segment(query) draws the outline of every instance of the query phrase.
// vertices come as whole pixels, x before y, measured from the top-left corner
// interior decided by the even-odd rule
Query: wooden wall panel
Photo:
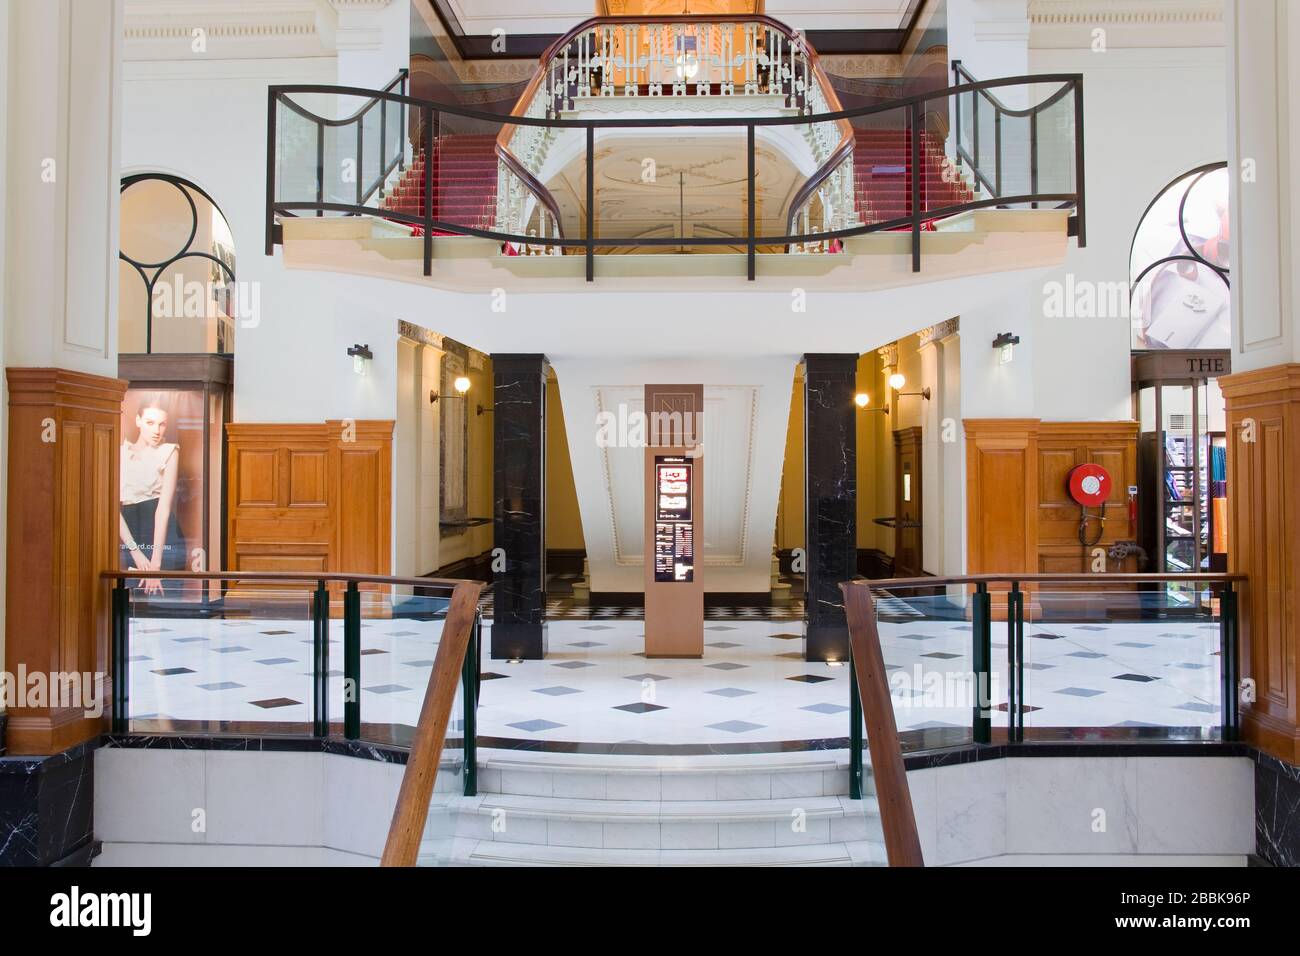
[[[965,423],[967,458],[967,524],[968,534],[967,567],[969,573],[1033,572],[1037,570],[1037,531],[1036,512],[1038,477],[1037,445],[1039,421],[1035,419],[966,419]]]
[[[328,507],[328,487],[329,455],[323,451],[287,448],[289,483],[286,505],[293,508],[304,507]]]
[[[1038,569],[1042,572],[1090,572],[1093,568],[1092,547],[1107,548],[1118,540],[1135,541],[1137,530],[1129,518],[1127,488],[1137,484],[1137,449],[1138,423],[1133,421],[1110,422],[1042,422],[1038,430],[1037,509],[1038,539]],[[1092,462],[1106,468],[1112,477],[1111,495],[1105,506],[1105,523],[1098,543],[1086,549],[1079,541],[1080,508],[1069,496],[1066,486],[1067,476],[1074,466]],[[1107,558],[1106,570],[1110,572],[1147,570],[1138,567],[1135,558],[1116,561]],[[1092,521],[1087,528],[1089,542],[1098,536],[1097,523]],[[1099,515],[1099,509],[1090,509],[1090,514]]]
[[[108,591],[99,574],[117,566],[120,417],[126,381],[60,369],[9,368],[7,372],[9,395],[5,670],[46,674],[89,674],[101,702],[110,696]],[[91,700],[46,702],[40,707],[14,706],[7,715],[6,744],[12,754],[52,754],[99,735],[106,727],[107,717],[86,717]]]
[[[969,419],[965,421],[967,444],[967,568],[970,573],[1010,573],[1091,572],[1091,549],[1085,550],[1078,540],[1080,511],[1066,492],[1066,475],[1078,464],[1092,461],[1107,468],[1115,479],[1111,498],[1106,507],[1106,525],[1098,546],[1105,547],[1117,540],[1132,540],[1136,530],[1128,519],[1127,486],[1136,483],[1137,422],[1066,423],[1024,419]],[[1127,562],[1107,561],[1107,571],[1136,570],[1131,559]]]
[[[233,570],[294,570],[387,574],[391,567],[391,491],[392,421],[334,421],[322,423],[229,424],[228,533],[229,567]]]
[[[1242,677],[1254,681],[1255,702],[1242,702],[1243,737],[1289,763],[1300,765],[1300,572],[1300,505],[1295,490],[1300,481],[1300,363],[1234,374],[1219,380],[1227,403],[1228,440],[1227,446],[1229,570],[1249,575],[1242,598],[1239,643]]]

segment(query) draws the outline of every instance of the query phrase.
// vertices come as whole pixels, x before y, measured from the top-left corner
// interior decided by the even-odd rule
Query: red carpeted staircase
[[[432,164],[426,164],[423,148],[416,156],[412,164],[381,203],[382,208],[413,216],[423,216],[427,165],[431,165],[433,174],[433,218],[460,226],[490,230],[495,218],[498,169],[494,134],[444,134],[435,141]],[[422,226],[413,228],[416,235],[423,235]],[[452,234],[435,230],[434,236]]]
[[[863,224],[878,223],[911,216],[911,179],[908,172],[911,162],[911,133],[905,129],[860,128],[855,130],[854,165],[857,208]],[[923,213],[974,200],[972,192],[952,171],[949,182],[944,179],[945,157],[941,141],[932,134],[923,133],[921,144],[921,209]],[[933,229],[932,220],[926,220],[928,228]]]

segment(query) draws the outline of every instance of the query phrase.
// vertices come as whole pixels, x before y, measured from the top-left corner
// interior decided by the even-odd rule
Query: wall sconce
[[[896,393],[896,397],[920,396],[925,400],[931,400],[931,391],[929,387],[924,387],[918,391],[912,392],[902,392],[901,390],[906,383],[905,377],[900,373],[895,373],[889,376],[889,385]]]
[[[367,345],[357,344],[347,349],[347,354],[353,358],[353,369],[356,374],[363,376],[368,374],[369,363],[373,360],[373,354]]]
[[[993,348],[999,349],[999,364],[1005,365],[1013,362],[1014,352],[1014,346],[1020,343],[1020,337],[1009,332],[998,334],[993,341]]]
[[[476,407],[476,415],[480,416],[484,414],[493,414],[493,408],[486,408],[479,403]]]
[[[471,388],[471,382],[469,378],[465,376],[459,376],[453,381],[453,386],[459,397],[463,397]],[[431,404],[439,401],[441,395],[430,389],[429,398]]]
[[[854,401],[856,405],[860,410],[870,412],[880,412],[888,414],[889,410],[888,405],[878,408],[869,408],[870,400],[869,394],[861,392],[855,395]]]

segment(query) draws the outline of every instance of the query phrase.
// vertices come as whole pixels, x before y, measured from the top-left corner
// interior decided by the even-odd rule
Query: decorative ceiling
[[[595,161],[597,234],[609,237],[704,235],[744,237],[747,226],[747,161],[743,131],[705,134],[697,130],[688,135],[653,136],[635,132],[623,135],[603,134],[597,144]],[[805,176],[793,162],[760,140],[756,148],[756,213],[759,235],[784,235],[782,215]],[[546,181],[562,212],[566,234],[581,235],[586,206],[586,164],[584,151]]]

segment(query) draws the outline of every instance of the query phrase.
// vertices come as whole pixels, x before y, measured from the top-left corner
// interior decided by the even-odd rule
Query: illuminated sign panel
[[[659,582],[693,582],[694,559],[692,509],[692,490],[693,470],[691,461],[681,456],[655,456],[655,522],[654,581]]]

